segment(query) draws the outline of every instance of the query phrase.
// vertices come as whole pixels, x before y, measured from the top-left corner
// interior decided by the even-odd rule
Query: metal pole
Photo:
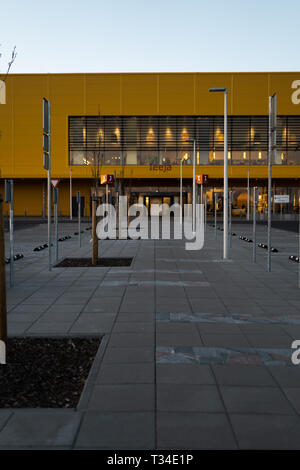
[[[10,286],[11,288],[14,284],[14,201],[13,184],[13,180],[10,180],[10,217],[9,221],[10,243]]]
[[[108,198],[108,184],[106,184],[106,204],[108,204],[109,203]]]
[[[232,191],[230,191],[229,194],[229,245],[231,248],[232,239],[231,235],[232,219]]]
[[[227,260],[229,258],[228,251],[228,147],[227,124],[227,89],[225,89],[224,94],[224,200],[223,209],[224,213],[223,226],[223,258]]]
[[[58,188],[53,188],[53,196],[54,208],[55,226],[55,254],[56,264],[58,261]]]
[[[194,233],[196,229],[195,225],[196,219],[196,139],[194,139],[193,146],[193,199],[192,203],[193,207],[192,220],[192,229]]]
[[[256,187],[253,187],[253,263],[257,262],[256,261],[256,196]]]
[[[300,290],[300,205],[299,207],[299,224],[298,235],[299,239],[298,246],[298,287]]]
[[[48,263],[49,271],[51,271],[51,217],[51,126],[50,115],[51,117],[50,108],[50,102],[48,102],[48,111],[49,133],[49,162],[48,173],[47,190],[47,194],[48,218]]]
[[[45,218],[45,208],[46,204],[44,203],[46,203],[45,198],[46,200],[45,189],[45,183],[43,180],[42,187],[42,196],[43,200],[42,205],[42,217]]]
[[[247,221],[251,220],[250,219],[250,183],[249,172],[249,168],[247,172],[248,173],[247,180]]]
[[[205,192],[204,199],[204,225],[205,223],[204,227],[205,232],[206,231],[207,219],[207,195]]]
[[[268,198],[267,219],[267,271],[270,272],[271,270],[271,164],[272,142],[272,97],[269,97],[269,132],[268,139],[269,137],[268,160]]]
[[[215,192],[214,197],[214,203],[215,201],[214,207],[215,205],[214,210],[214,218],[215,224],[214,222],[215,228],[214,226],[215,234],[215,239],[217,239],[217,195]]]
[[[275,121],[276,117],[276,93],[271,97],[269,97],[269,137],[268,160],[268,208],[267,213],[268,219],[267,248],[268,252],[267,267],[267,271],[270,272],[271,270],[271,204],[272,182],[272,157],[274,149],[275,149],[276,137],[275,131],[276,125]]]
[[[73,217],[72,208],[72,170],[70,167],[70,219],[71,221]]]
[[[81,247],[81,194],[79,190],[77,194],[78,210],[78,231],[79,239],[78,237],[79,243],[79,247]]]
[[[182,161],[183,161],[181,158],[180,167],[180,223],[182,226]]]

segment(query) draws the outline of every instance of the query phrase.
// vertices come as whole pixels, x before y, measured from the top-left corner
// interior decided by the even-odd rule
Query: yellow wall
[[[52,160],[52,177],[69,178],[68,153],[68,115],[97,115],[99,111],[103,115],[223,115],[223,98],[221,94],[210,94],[209,87],[224,86],[228,87],[228,114],[233,115],[268,115],[268,96],[276,92],[278,97],[278,114],[287,115],[300,115],[300,104],[293,104],[291,98],[293,91],[291,87],[293,81],[300,80],[300,72],[291,73],[233,73],[111,74],[10,74],[7,80],[7,90],[6,105],[0,105],[0,178],[46,178],[46,173],[42,164],[42,98],[46,96],[51,102]],[[91,178],[91,172],[89,167],[73,167],[73,178]],[[125,172],[138,177],[149,176],[149,168],[129,167]],[[300,176],[298,167],[280,167],[277,171],[282,175],[293,177]],[[207,167],[206,173],[221,174],[221,168]],[[163,177],[172,177],[180,170],[175,168]],[[263,167],[252,169],[259,176],[264,171]],[[105,172],[113,173],[119,167],[110,167]],[[232,169],[233,173],[243,171],[237,168]],[[159,176],[153,172],[153,177]]]

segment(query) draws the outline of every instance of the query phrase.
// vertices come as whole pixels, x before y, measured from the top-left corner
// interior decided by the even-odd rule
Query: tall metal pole
[[[223,257],[226,261],[229,257],[228,251],[228,147],[227,124],[227,89],[225,89],[224,94],[224,200],[223,209],[224,213],[223,226]]]
[[[196,229],[196,183],[196,139],[194,139],[193,146],[193,198],[192,205],[193,209],[192,216],[192,229],[194,233]]]
[[[79,243],[79,247],[81,247],[81,194],[79,190],[77,194],[78,210],[78,231],[79,239],[78,237]]]
[[[72,170],[70,167],[70,219],[71,221],[73,217],[72,208]]]
[[[48,112],[49,134],[49,163],[48,170],[47,191],[47,195],[48,219],[48,266],[50,272],[51,270],[51,246],[52,242],[51,231],[51,123],[50,119],[51,115],[50,110],[50,102],[48,102]]]
[[[299,221],[298,238],[299,238],[298,245],[298,287],[300,290],[300,205],[299,207]]]
[[[204,225],[205,223],[204,228],[205,232],[206,232],[207,220],[207,195],[205,192],[204,199]]]
[[[182,165],[183,159],[181,159],[180,166],[180,223],[182,226]]]
[[[248,167],[247,176],[247,221],[251,220],[250,219],[250,182],[249,173],[249,169]]]
[[[55,256],[56,264],[58,261],[58,188],[53,188],[53,197],[54,209],[54,213],[55,241]]]
[[[256,261],[256,197],[257,199],[256,192],[257,187],[253,187],[253,254],[252,252],[253,258],[253,263],[257,262]]]
[[[232,192],[230,189],[229,194],[229,246],[231,247],[232,238],[231,236],[232,218]]]
[[[214,222],[215,228],[214,226],[215,234],[215,239],[217,239],[217,195],[215,192],[214,197],[214,218],[215,224]]]
[[[270,272],[271,270],[271,183],[272,171],[271,167],[272,145],[272,97],[269,97],[269,133],[268,138],[269,136],[268,161],[268,197],[267,220],[267,271]]]
[[[269,97],[269,131],[268,166],[268,207],[267,211],[268,219],[267,247],[268,252],[267,271],[270,272],[271,270],[271,206],[272,184],[272,162],[273,152],[276,151],[276,93],[271,97]]]
[[[45,211],[46,213],[45,208],[46,202],[45,198],[46,200],[45,189],[45,183],[43,180],[42,187],[42,200],[43,198],[42,203],[42,217],[45,218]]]

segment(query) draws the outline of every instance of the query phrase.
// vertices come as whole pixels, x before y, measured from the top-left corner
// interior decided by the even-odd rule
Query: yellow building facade
[[[251,185],[265,188],[267,175],[268,116],[269,96],[277,93],[278,133],[278,149],[272,172],[274,188],[294,188],[293,205],[298,206],[298,183],[300,176],[300,72],[285,73],[164,73],[134,74],[9,74],[6,83],[6,103],[0,105],[0,174],[2,189],[4,179],[13,179],[15,183],[15,214],[40,216],[44,209],[47,172],[43,169],[43,128],[42,99],[47,98],[51,104],[51,161],[53,178],[59,178],[59,211],[63,216],[70,213],[70,169],[72,173],[72,190],[74,199],[79,189],[84,199],[84,213],[89,216],[91,188],[95,182],[95,158],[100,155],[98,164],[101,175],[113,174],[122,185],[122,193],[134,195],[134,201],[154,197],[157,192],[159,198],[178,198],[181,161],[185,194],[188,201],[192,183],[192,167],[193,145],[185,141],[195,138],[197,147],[197,174],[208,174],[207,192],[222,188],[223,166],[223,118],[224,108],[223,93],[209,93],[210,87],[226,87],[228,91],[229,173],[230,185],[234,188],[245,188],[249,171]],[[114,187],[110,186],[110,195],[114,197]],[[239,191],[237,198],[243,199]]]

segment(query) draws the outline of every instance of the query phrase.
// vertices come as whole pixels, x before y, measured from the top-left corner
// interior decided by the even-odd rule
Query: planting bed
[[[66,258],[59,263],[54,267],[111,267],[126,266],[130,266],[133,258],[99,258],[97,264],[93,266],[91,258]]]
[[[10,407],[15,408],[34,408],[38,407],[45,408],[73,408],[77,406],[85,383],[102,338],[37,338],[27,337],[25,338],[8,338],[7,345],[6,365],[0,365],[0,408]]]

